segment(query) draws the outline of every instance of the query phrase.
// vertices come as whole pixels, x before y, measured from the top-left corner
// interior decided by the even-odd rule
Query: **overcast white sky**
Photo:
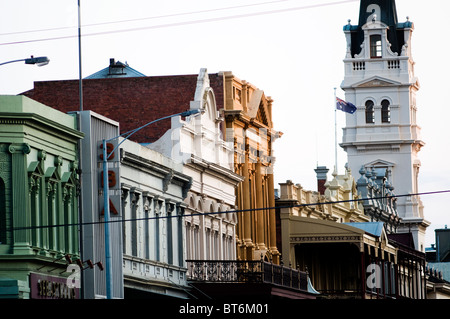
[[[85,77],[107,66],[111,57],[126,63],[148,76],[157,75],[198,74],[200,68],[207,68],[209,72],[231,71],[238,77],[252,83],[274,99],[273,112],[275,128],[285,134],[275,145],[276,153],[275,180],[277,184],[289,180],[302,185],[305,189],[316,190],[316,178],[314,170],[317,165],[334,166],[334,87],[341,98],[345,97],[340,88],[344,75],[345,38],[342,29],[349,19],[357,25],[359,13],[359,1],[315,0],[226,0],[171,0],[159,1],[137,0],[81,0],[82,42],[82,72]],[[17,59],[44,55],[50,58],[50,64],[42,68],[16,63],[0,66],[0,94],[18,94],[33,87],[33,81],[78,79],[77,0],[0,0],[0,63]],[[418,119],[426,145],[421,152],[420,192],[450,190],[449,140],[448,121],[450,114],[446,79],[449,75],[447,24],[450,0],[431,0],[425,3],[418,0],[396,0],[399,22],[405,22],[408,15],[415,26],[413,37],[413,57],[416,63],[415,72],[421,84],[417,99],[419,108]],[[425,206],[425,216],[432,224],[427,233],[427,246],[434,242],[434,229],[450,224],[450,193],[421,196]],[[345,114],[340,112],[338,116],[338,142],[342,139],[342,128],[345,124]],[[346,161],[346,153],[339,149],[338,166],[341,174]]]

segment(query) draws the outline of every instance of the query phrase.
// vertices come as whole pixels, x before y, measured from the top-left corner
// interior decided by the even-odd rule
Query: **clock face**
[[[375,4],[371,4],[367,6],[366,12],[370,14],[368,17],[366,22],[368,23],[375,19],[378,20],[381,18],[381,9],[379,5]]]

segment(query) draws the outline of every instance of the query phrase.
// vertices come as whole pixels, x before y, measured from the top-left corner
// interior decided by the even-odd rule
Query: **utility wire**
[[[97,36],[118,33],[132,32],[146,30],[157,29],[190,25],[223,21],[234,19],[246,18],[266,15],[273,14],[277,14],[295,11],[342,4],[351,2],[355,2],[359,0],[345,0],[343,1],[331,2],[311,5],[266,11],[247,13],[243,14],[195,20],[186,21],[171,23],[150,26],[116,30],[97,32],[83,34],[83,37]],[[50,37],[46,38],[0,43],[0,46],[13,45],[31,43],[49,41],[68,39],[77,37],[77,35],[68,35],[66,36]]]
[[[195,11],[163,15],[140,18],[122,20],[87,24],[82,25],[83,28],[88,27],[100,26],[105,25],[135,22],[150,20],[167,18],[198,14],[215,12],[227,10],[238,9],[257,6],[264,6],[270,4],[284,2],[292,0],[275,0],[277,1],[272,1],[260,3],[243,5],[211,9]],[[29,33],[34,33],[43,32],[64,30],[71,29],[75,29],[77,26],[69,26],[65,27],[57,27],[44,29],[21,31],[5,33],[0,33],[0,36],[15,35]]]
[[[415,196],[435,195],[440,194],[450,193],[450,190],[443,190],[437,191],[398,195],[392,195],[376,197],[352,199],[348,200],[332,201],[318,202],[301,204],[259,208],[230,210],[224,211],[197,213],[182,215],[177,215],[159,216],[139,218],[110,220],[108,223],[117,223],[141,221],[158,219],[173,218],[196,216],[203,216],[224,214],[241,213],[268,210],[292,208],[314,206],[322,205],[339,204],[351,202],[362,202],[366,201],[397,198]],[[13,228],[12,231],[47,228],[63,227],[84,226],[100,224],[104,224],[106,221],[96,221],[90,222],[64,224],[35,226]]]

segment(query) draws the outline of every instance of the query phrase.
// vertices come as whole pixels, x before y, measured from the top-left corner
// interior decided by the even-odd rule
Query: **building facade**
[[[398,22],[395,0],[362,0],[360,4],[359,23],[353,26],[350,22],[344,28],[347,45],[347,52],[344,60],[345,74],[341,87],[345,92],[345,99],[355,105],[357,109],[355,113],[346,115],[346,124],[341,145],[347,153],[349,166],[353,172],[357,172],[362,168],[368,170],[384,169],[390,172],[390,180],[397,194],[408,195],[397,199],[397,211],[402,221],[397,228],[397,232],[412,232],[417,249],[424,251],[424,235],[429,223],[424,216],[422,203],[419,195],[418,178],[420,167],[419,151],[426,144],[422,141],[418,121],[418,106],[416,100],[416,94],[420,88],[419,82],[414,72],[414,61],[412,55],[412,34],[415,26],[408,20],[402,23]]]
[[[214,91],[211,87],[209,76],[206,69],[202,69],[199,73],[195,90],[194,98],[189,107],[193,109],[202,109],[203,113],[183,120],[180,116],[172,118],[172,127],[157,141],[148,145],[148,147],[156,150],[178,162],[184,164],[183,169],[185,174],[192,177],[192,186],[185,201],[187,205],[184,218],[186,230],[186,251],[188,260],[236,260],[236,230],[237,226],[236,199],[235,190],[238,184],[242,181],[242,177],[234,173],[234,152],[233,145],[224,141],[221,127],[223,119],[218,111]]]
[[[84,133],[85,137],[80,145],[81,189],[80,226],[80,252],[83,260],[90,260],[95,263],[100,262],[105,268],[109,266],[112,274],[110,297],[117,299],[124,299],[123,268],[123,236],[121,224],[121,213],[120,161],[117,150],[108,160],[108,177],[111,170],[113,179],[110,183],[110,212],[109,235],[111,259],[110,266],[106,264],[106,234],[104,213],[103,164],[103,154],[102,143],[103,139],[110,139],[119,135],[119,123],[91,111],[78,111],[71,114],[76,114],[79,124],[80,130]],[[82,299],[102,299],[108,297],[106,281],[106,271],[96,267],[85,272],[81,276]]]
[[[260,260],[261,256],[279,263],[279,252],[276,246],[276,230],[275,211],[264,209],[268,207],[274,207],[273,157],[273,143],[282,134],[273,129],[272,116],[272,99],[265,96],[264,92],[247,82],[239,79],[230,72],[221,72],[209,75],[209,87],[213,90],[208,90],[207,99],[214,95],[216,107],[219,115],[211,110],[209,116],[215,128],[204,130],[217,133],[216,127],[223,117],[220,127],[223,141],[234,149],[234,174],[232,180],[239,175],[245,179],[237,187],[235,205],[237,209],[250,210],[248,214],[237,214],[237,226],[236,255],[239,260]],[[83,81],[83,104],[85,109],[93,111],[120,123],[121,133],[127,132],[159,118],[189,110],[191,103],[199,103],[203,97],[196,96],[199,75],[153,76],[124,77],[118,75],[111,77],[88,78]],[[76,111],[79,107],[79,84],[77,80],[36,82],[33,89],[22,94],[65,112]],[[162,121],[141,130],[129,138],[134,141],[145,144],[154,143],[175,126],[169,121]],[[224,209],[227,205],[214,207],[203,200],[194,198],[192,206],[207,212],[211,209]],[[209,132],[205,142],[212,136]],[[228,201],[230,194],[222,200]],[[236,222],[231,219],[228,226]],[[196,129],[203,129],[203,123]],[[222,153],[228,162],[227,154]],[[167,154],[167,150],[159,149]],[[198,176],[198,172],[191,171]]]
[[[324,180],[327,169],[321,166],[317,171],[319,192],[305,191],[299,184],[295,185],[290,181],[280,184],[280,194],[276,202],[278,209],[280,246],[284,261],[300,270],[308,270],[313,287],[320,293],[320,298],[341,299],[426,299],[426,280],[425,257],[423,253],[415,250],[411,234],[394,234],[387,231],[391,227],[387,222],[377,221],[367,212],[377,211],[382,216],[392,213],[395,217],[395,206],[372,197],[368,200],[362,197],[358,190],[357,185],[348,168],[343,176],[334,173],[331,181]]]
[[[78,232],[78,202],[80,189],[79,173],[78,143],[84,136],[78,129],[76,118],[53,109],[23,96],[0,96],[0,119],[2,128],[0,135],[0,297],[28,299],[57,299],[62,298],[73,299],[80,298],[79,278],[69,278],[77,268],[76,260],[80,260]]]
[[[266,260],[272,260],[275,264],[280,262],[280,253],[277,247],[276,238],[276,224],[275,209],[267,209],[275,206],[273,168],[275,160],[273,149],[273,144],[282,134],[274,130],[272,119],[272,106],[273,100],[265,95],[264,91],[259,89],[250,83],[240,79],[230,72],[223,72],[216,75],[216,83],[222,87],[223,102],[222,107],[224,120],[223,129],[226,141],[233,143],[235,151],[234,160],[235,172],[245,178],[237,189],[237,206],[243,211],[238,216],[238,259],[245,260],[260,260],[261,256]]]
[[[445,224],[445,228],[435,229],[435,243],[426,249],[427,269],[428,280],[427,281],[427,295],[428,299],[450,299],[450,228],[449,230]]]
[[[185,201],[192,183],[192,178],[183,173],[183,165],[175,162],[159,153],[137,143],[126,140],[120,146],[121,186],[121,224],[123,236],[123,270],[124,298],[189,298],[186,271],[186,238],[184,220],[187,208]]]

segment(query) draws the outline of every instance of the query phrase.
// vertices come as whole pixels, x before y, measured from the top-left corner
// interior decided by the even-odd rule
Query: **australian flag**
[[[357,110],[356,106],[339,98],[336,97],[336,108],[339,110],[352,114]]]

